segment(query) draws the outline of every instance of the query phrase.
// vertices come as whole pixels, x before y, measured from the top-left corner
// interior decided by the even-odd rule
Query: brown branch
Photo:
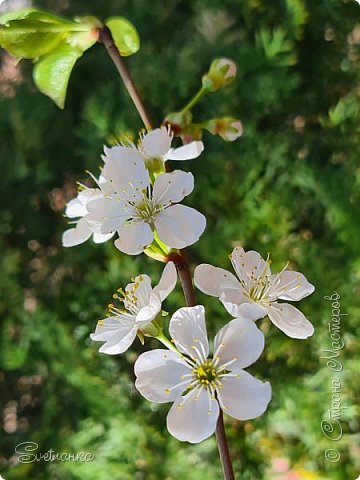
[[[152,130],[152,122],[136,87],[132,79],[128,68],[124,60],[114,42],[111,32],[107,26],[104,26],[99,29],[99,33],[98,40],[103,44],[116,67],[132,100],[145,126],[148,130]]]
[[[185,298],[187,306],[194,306],[197,304],[196,299],[194,287],[192,282],[192,278],[190,270],[187,259],[187,255],[185,250],[181,250],[180,253],[174,253],[169,255],[168,260],[173,261],[176,267]]]
[[[221,460],[224,477],[225,480],[235,480],[233,468],[230,454],[227,441],[224,425],[223,416],[222,410],[220,409],[219,417],[218,417],[216,429],[215,433],[218,447],[219,455]]]

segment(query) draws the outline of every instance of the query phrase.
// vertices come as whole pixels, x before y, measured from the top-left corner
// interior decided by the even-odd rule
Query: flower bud
[[[174,135],[179,135],[187,126],[191,125],[192,119],[192,115],[190,111],[186,110],[182,112],[174,112],[167,115],[164,121],[165,126],[166,125],[170,125],[172,131],[173,131]]]
[[[203,76],[202,81],[202,85],[205,90],[209,92],[213,92],[221,88],[230,84],[234,81],[236,74],[237,67],[233,61],[229,59],[225,58],[221,58],[213,61],[211,65],[208,73]]]
[[[226,141],[234,141],[242,135],[243,129],[241,122],[237,119],[230,117],[221,118],[215,119],[208,121],[205,127],[208,131],[214,135],[219,135]]]

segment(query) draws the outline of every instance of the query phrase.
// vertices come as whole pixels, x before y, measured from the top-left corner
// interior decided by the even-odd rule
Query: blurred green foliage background
[[[235,467],[240,480],[353,480],[360,474],[359,379],[360,175],[359,163],[360,151],[360,6],[354,0],[192,0],[102,0],[38,0],[33,5],[68,16],[91,14],[104,19],[112,15],[124,15],[137,26],[142,42],[140,52],[127,60],[133,76],[157,124],[170,112],[180,109],[200,85],[201,76],[215,56],[228,56],[238,63],[238,77],[230,87],[206,98],[195,110],[196,121],[222,115],[238,116],[244,124],[244,136],[230,145],[208,134],[204,135],[205,151],[200,158],[183,166],[195,173],[196,189],[188,201],[208,217],[206,234],[188,251],[193,264],[208,262],[228,269],[230,265],[228,255],[236,244],[272,255],[274,272],[288,260],[316,286],[316,292],[299,306],[316,327],[315,335],[306,341],[290,339],[266,321],[259,323],[266,335],[266,351],[250,371],[272,383],[274,397],[266,414],[251,423],[225,420]],[[31,63],[16,64],[4,51],[0,51],[0,205],[0,311],[1,323],[0,358],[1,429],[0,444],[0,473],[7,479],[192,480],[222,478],[214,437],[196,446],[179,443],[166,432],[165,419],[169,406],[152,404],[141,398],[134,387],[133,362],[144,348],[159,346],[154,339],[142,347],[138,341],[124,356],[112,357],[98,354],[98,345],[88,339],[98,319],[102,318],[113,291],[139,273],[149,273],[157,283],[162,266],[145,256],[125,257],[109,242],[98,246],[90,242],[68,250],[61,247],[61,236],[66,224],[63,213],[66,202],[76,195],[76,180],[87,181],[86,169],[97,174],[103,144],[112,144],[127,134],[134,137],[142,125],[102,45],[96,45],[79,62],[72,75],[65,110],[61,112],[49,99],[37,92],[31,79]],[[323,298],[335,290],[340,293],[343,313],[341,331],[345,346],[340,355],[343,371],[335,375],[321,358],[321,350],[331,348],[328,326],[331,316],[331,303]],[[95,455],[93,463],[41,462],[17,465],[14,454],[16,445],[27,440],[38,443],[40,452],[89,452]],[[333,376],[341,378],[343,437],[335,443],[321,432],[321,420],[329,417]],[[198,300],[208,306],[208,330],[212,334],[230,319],[218,301],[198,293]],[[170,313],[184,304],[179,287],[164,306]],[[334,447],[342,456],[338,463],[327,462],[323,452]],[[19,2],[6,0],[2,8]]]

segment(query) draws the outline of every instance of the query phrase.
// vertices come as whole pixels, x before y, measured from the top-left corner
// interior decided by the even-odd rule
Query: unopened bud
[[[186,110],[182,112],[175,112],[171,113],[165,118],[164,123],[166,125],[170,125],[171,130],[172,130],[175,135],[179,135],[184,129],[185,128],[191,124],[192,120],[192,115],[190,111]]]
[[[211,65],[208,73],[203,76],[202,81],[203,88],[208,92],[212,92],[217,90],[232,83],[235,80],[237,68],[235,64],[232,60],[225,58],[221,58],[213,61]]]
[[[233,141],[240,137],[243,132],[243,128],[240,120],[230,117],[221,118],[215,119],[208,121],[205,128],[214,135],[219,135],[226,141]]]

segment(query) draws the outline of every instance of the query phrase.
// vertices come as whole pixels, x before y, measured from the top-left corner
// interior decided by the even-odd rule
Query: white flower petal
[[[68,203],[65,210],[65,215],[69,218],[83,217],[83,216],[87,215],[88,212],[85,206],[81,202],[78,197],[77,197],[68,202]]]
[[[141,142],[142,146],[145,156],[150,157],[162,157],[167,154],[169,150],[171,145],[172,137],[169,133],[167,127],[162,127],[151,131],[145,135]]]
[[[301,311],[289,304],[285,303],[277,303],[273,302],[268,308],[268,315],[273,324],[281,330],[287,335],[292,338],[305,339],[314,334],[314,327],[306,318]]]
[[[119,315],[116,317],[110,317],[98,322],[95,332],[89,336],[91,339],[97,341],[105,341],[105,343],[100,347],[99,352],[113,355],[125,352],[133,342],[137,334],[138,328],[135,324],[135,317],[128,315]]]
[[[153,291],[158,296],[162,302],[172,292],[176,285],[177,279],[177,273],[176,268],[173,262],[168,262],[165,267],[163,271],[162,275],[158,284]]]
[[[178,170],[176,170],[170,173],[165,173],[158,176],[157,177],[154,183],[153,192],[153,199],[156,205],[167,205],[171,203],[177,203],[192,192],[194,187],[194,178],[192,174]]]
[[[247,420],[255,418],[261,415],[266,409],[271,399],[271,387],[268,382],[264,383],[243,370],[240,370],[236,373],[240,376],[226,376],[222,377],[221,381],[223,388],[217,388],[217,392],[220,405],[223,411],[232,417],[241,420]]]
[[[115,317],[108,317],[98,322],[94,333],[90,334],[90,338],[95,341],[107,341],[112,339],[117,334],[121,334],[122,338],[123,337],[127,336],[130,331],[132,330],[135,325],[135,317],[131,315],[119,315]]]
[[[111,182],[115,192],[119,195],[129,199],[129,196],[138,196],[142,189],[146,189],[149,184],[149,175],[146,169],[142,155],[137,150],[126,147],[115,147],[106,150],[107,160],[104,166],[102,174],[107,181]],[[126,191],[127,195],[124,195],[124,191]]]
[[[197,288],[207,295],[211,295],[219,298],[221,296],[223,289],[231,288],[232,289],[239,289],[239,295],[240,293],[241,285],[233,274],[224,269],[207,264],[202,264],[195,267],[194,278],[194,282]]]
[[[140,223],[133,223],[125,225],[118,230],[119,237],[114,243],[117,248],[121,251],[127,254],[132,255],[136,255],[142,253],[147,246],[152,243],[153,239],[153,233],[150,227],[147,223],[144,222]]]
[[[271,272],[268,264],[261,256],[258,252],[254,251],[249,251],[245,252],[243,248],[237,246],[233,251],[231,255],[231,261],[234,269],[240,280],[243,280],[246,284],[251,276],[257,277],[265,274],[270,276]]]
[[[128,214],[121,204],[114,199],[106,197],[107,198],[101,198],[93,201],[88,204],[89,217],[89,221],[100,224],[100,233],[105,234],[111,233],[118,229],[122,226],[129,216],[129,212]]]
[[[95,243],[103,243],[112,238],[115,232],[112,232],[108,234],[103,234],[95,232],[93,234],[93,239]]]
[[[172,406],[167,417],[167,427],[170,434],[181,441],[187,441],[191,443],[198,443],[209,437],[214,433],[219,413],[219,406],[217,401],[211,397],[206,389],[201,389],[197,388],[189,393],[184,397],[177,399]]]
[[[254,321],[264,317],[267,313],[267,309],[261,305],[254,302],[248,297],[244,295],[241,291],[237,290],[225,289],[220,297],[220,301],[222,302],[228,313],[234,317],[244,317]]]
[[[177,204],[167,208],[156,215],[155,220],[155,226],[160,240],[170,247],[181,249],[193,244],[197,241],[205,229],[206,223],[206,217],[193,208]]]
[[[85,217],[82,217],[77,223],[76,227],[66,230],[63,234],[62,241],[63,247],[69,247],[78,245],[84,242],[90,238],[92,232],[87,221]]]
[[[126,146],[118,145],[114,145],[116,146],[110,147],[104,146],[104,152],[103,159],[105,163],[109,160],[117,162],[118,161],[122,161],[122,159],[135,159],[140,158],[139,152],[134,148]],[[102,173],[102,181],[104,181],[104,176]]]
[[[109,340],[102,345],[99,350],[100,353],[104,353],[110,355],[114,355],[124,353],[132,344],[136,336],[138,329],[137,327],[133,327],[125,337],[119,333],[115,334],[113,338]]]
[[[181,356],[175,352],[163,349],[156,349],[144,353],[139,356],[134,366],[134,370],[137,377],[135,384],[136,387],[143,396],[150,401],[161,403],[171,402],[178,398],[186,389],[186,385],[182,376],[190,372],[189,366],[182,360]]]
[[[265,343],[263,333],[257,327],[255,323],[251,320],[243,318],[236,318],[222,328],[215,337],[214,344],[214,350],[219,358],[219,367],[227,362],[226,370],[230,370],[246,368],[257,360],[263,351]]]
[[[313,285],[308,282],[304,275],[298,272],[286,270],[278,274],[270,276],[270,281],[273,285],[268,295],[285,300],[289,300],[298,301],[313,293],[315,289]]]
[[[178,350],[192,357],[201,361],[206,361],[209,351],[209,349],[205,319],[205,310],[203,306],[199,305],[194,307],[185,307],[181,308],[174,313],[170,321],[169,330],[170,334],[173,339]]]
[[[137,297],[138,304],[140,308],[144,307],[144,306],[148,305],[151,293],[152,293],[151,280],[149,276],[145,274],[140,274],[134,278],[134,282],[128,284],[125,288],[125,292],[131,296],[131,293]],[[125,309],[129,309],[129,306],[133,304],[126,300],[124,302]]]
[[[165,155],[165,160],[188,160],[196,158],[201,154],[204,149],[204,144],[200,141],[194,141],[192,142],[177,148],[171,150]]]
[[[159,313],[161,309],[161,302],[159,298],[155,293],[151,293],[149,301],[147,305],[141,308],[136,317],[136,321],[137,325],[145,325],[155,319]]]

